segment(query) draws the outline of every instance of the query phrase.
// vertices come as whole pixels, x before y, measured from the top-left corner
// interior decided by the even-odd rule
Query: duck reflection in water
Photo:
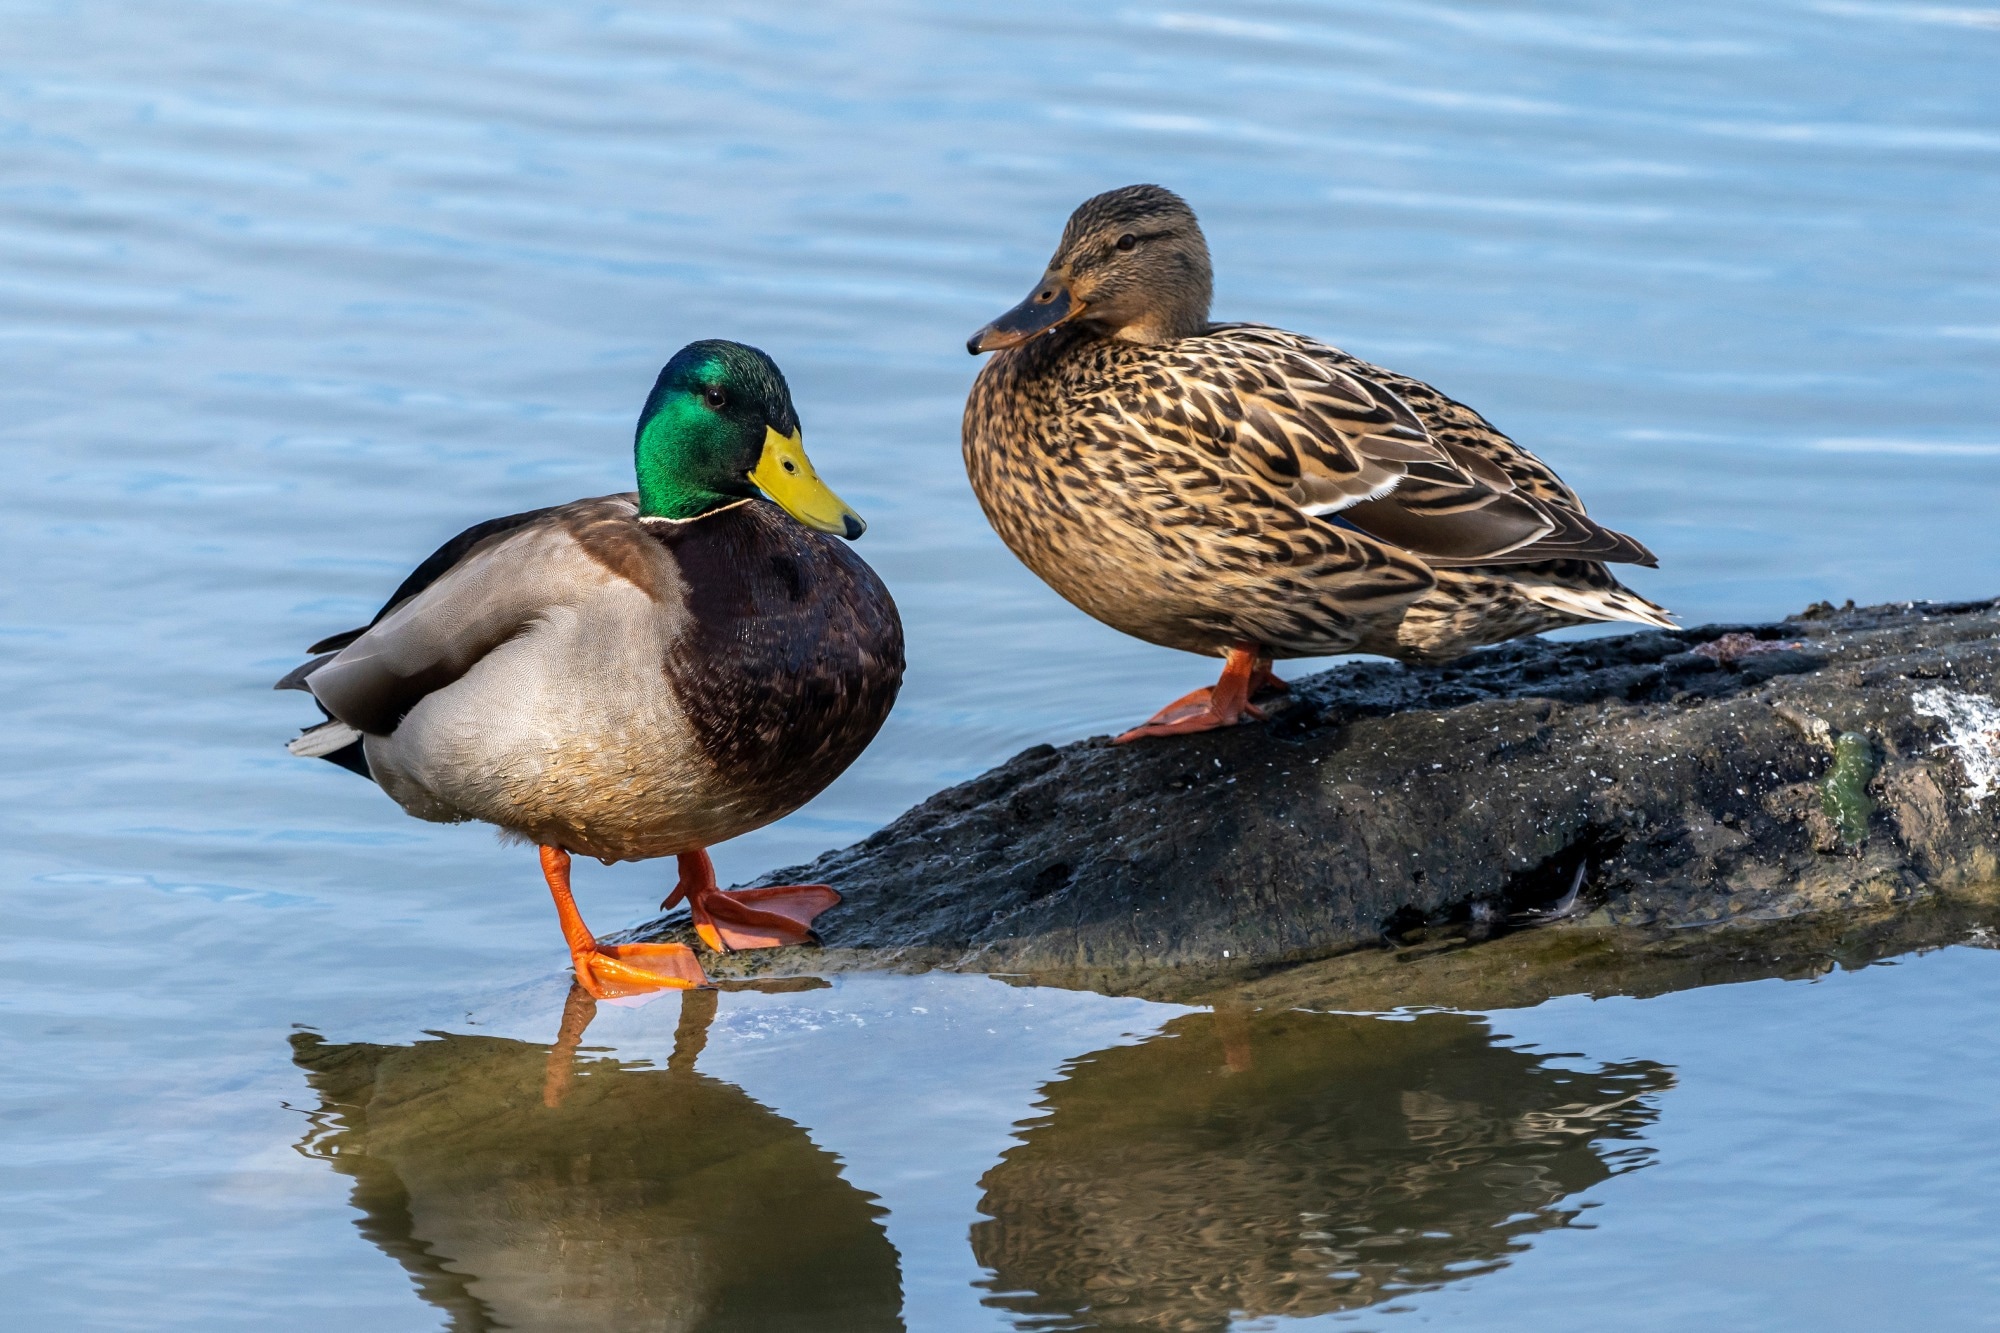
[[[637,1066],[578,1050],[596,1002],[576,989],[554,1048],[492,1037],[451,1034],[411,1045],[331,1044],[308,1032],[293,1037],[294,1055],[321,1103],[301,1150],[351,1177],[361,1232],[409,1271],[422,1297],[447,1312],[458,1333],[498,1329],[619,1333],[625,1330],[901,1330],[898,1259],[879,1222],[883,1209],[841,1178],[837,1160],[813,1144],[802,1128],[694,1067],[718,1000],[715,991],[686,992],[672,1057],[665,1069]]]
[[[1035,1328],[1222,1330],[1241,1317],[1316,1315],[1364,1307],[1502,1267],[1536,1232],[1572,1223],[1581,1206],[1564,1200],[1646,1160],[1651,1151],[1632,1142],[1656,1114],[1650,1099],[1673,1081],[1665,1067],[1641,1060],[1580,1072],[1496,1043],[1481,1018],[1442,1012],[1398,1020],[1300,1011],[1224,1011],[1183,1016],[1146,1042],[1085,1055],[1045,1090],[1044,1114],[983,1181],[982,1220],[972,1231],[976,1259],[993,1273],[989,1303],[1034,1319]]]

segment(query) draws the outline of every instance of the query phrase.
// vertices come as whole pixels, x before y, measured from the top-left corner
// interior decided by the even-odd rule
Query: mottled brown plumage
[[[1597,525],[1557,474],[1470,409],[1416,380],[1376,367],[1308,337],[1263,325],[1209,322],[1210,271],[1206,242],[1187,204],[1159,186],[1133,186],[1093,198],[1075,211],[1044,277],[1026,301],[973,336],[971,351],[996,351],[971,390],[964,417],[963,452],[975,494],[1008,547],[1065,598],[1104,622],[1150,642],[1210,655],[1246,647],[1269,659],[1363,651],[1412,660],[1447,659],[1484,644],[1594,619],[1671,625],[1665,611],[1619,585],[1605,562],[1654,563],[1640,543]]]

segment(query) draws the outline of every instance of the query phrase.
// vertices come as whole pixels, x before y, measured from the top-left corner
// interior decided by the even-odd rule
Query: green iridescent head
[[[806,526],[854,540],[866,529],[862,520],[819,480],[803,449],[798,419],[783,374],[766,354],[741,343],[706,339],[687,345],[663,368],[641,413],[635,436],[635,460],[642,515],[684,521],[761,492]]]

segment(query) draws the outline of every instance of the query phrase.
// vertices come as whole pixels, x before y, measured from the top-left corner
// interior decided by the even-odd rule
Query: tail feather
[[[287,744],[289,753],[302,757],[322,758],[372,781],[373,776],[368,765],[362,734],[358,729],[332,716],[323,703],[320,710],[328,720],[307,728]],[[337,655],[337,650],[322,653],[291,671],[275,685],[276,689],[296,689],[310,693],[309,676]]]
[[[1678,628],[1671,612],[1622,586],[1602,587],[1583,587],[1560,583],[1542,583],[1523,580],[1516,585],[1522,594],[1540,604],[1565,614],[1595,621],[1627,621],[1664,629]]]
[[[288,751],[296,756],[321,758],[365,778],[374,779],[368,763],[362,733],[338,719],[330,719],[307,729],[287,744]]]
[[[362,740],[362,733],[348,724],[337,719],[330,719],[308,728],[287,744],[288,751],[295,756],[323,758]]]

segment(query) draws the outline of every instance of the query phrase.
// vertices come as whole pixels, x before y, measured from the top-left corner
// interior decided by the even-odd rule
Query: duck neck
[[[1205,332],[1209,323],[1206,302],[1199,307],[1187,306],[1152,311],[1137,319],[1116,329],[1113,336],[1123,341],[1145,344],[1164,344]]]
[[[1200,334],[1208,330],[1212,291],[1212,278],[1206,252],[1189,250],[1171,255],[1151,277],[1150,281],[1106,302],[1100,311],[1087,311],[1086,317],[1111,338],[1141,344],[1161,344]]]

